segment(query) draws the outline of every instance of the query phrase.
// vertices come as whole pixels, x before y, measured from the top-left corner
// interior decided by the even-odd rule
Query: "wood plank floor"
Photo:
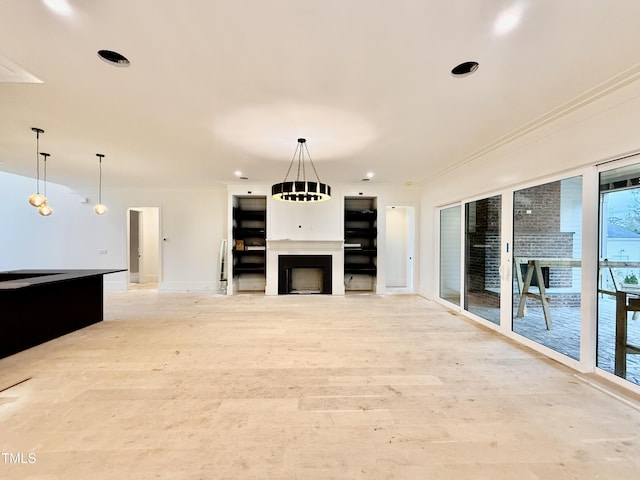
[[[105,295],[106,321],[0,361],[0,390],[29,379],[0,393],[0,479],[266,479],[299,480],[358,479],[635,479],[640,471],[640,400],[622,392],[624,402],[593,387],[594,377],[579,374],[417,296],[289,296],[184,294],[139,290]]]

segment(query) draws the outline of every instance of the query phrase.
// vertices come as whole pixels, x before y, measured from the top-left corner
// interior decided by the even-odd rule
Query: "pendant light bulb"
[[[44,204],[45,204],[46,200],[46,199],[42,194],[38,193],[33,193],[35,194],[30,195],[28,199],[29,203],[33,206],[35,207],[39,207]]]
[[[107,208],[103,203],[102,205],[101,203],[94,206],[94,212],[99,215],[103,215],[107,213]]]
[[[46,203],[44,203],[39,207],[38,211],[40,215],[45,216],[49,216],[53,213],[53,209]]]

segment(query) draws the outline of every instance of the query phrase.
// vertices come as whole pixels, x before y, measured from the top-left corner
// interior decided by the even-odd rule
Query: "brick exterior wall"
[[[561,197],[560,182],[554,182],[518,191],[514,198],[514,240],[513,251],[514,257],[553,258],[573,258],[574,232],[560,232],[561,225],[560,208]],[[552,267],[549,270],[549,288],[563,288],[572,287],[572,268]],[[552,306],[580,306],[580,293],[575,293],[550,294],[550,301]],[[527,299],[527,305],[540,306],[540,301],[533,299]],[[517,296],[513,307],[517,307]]]
[[[561,223],[560,214],[560,201],[561,197],[560,182],[553,182],[551,183],[529,188],[525,190],[518,191],[514,198],[514,230],[518,232],[559,232]]]
[[[574,232],[560,232],[561,222],[560,208],[561,196],[560,181],[547,184],[538,186],[519,191],[514,198],[514,238],[513,253],[515,257],[550,258],[573,258]],[[500,197],[493,197],[475,202],[475,225],[466,235],[467,246],[466,287],[469,292],[484,292],[500,288],[499,270],[501,249],[500,238]],[[549,271],[549,288],[565,288],[572,287],[572,268],[552,267]],[[551,295],[551,306],[580,306],[580,293],[557,293]],[[527,305],[539,307],[540,301],[528,298]],[[516,287],[514,293],[514,308],[517,308],[519,300]]]
[[[573,252],[573,232],[567,232],[531,233],[523,232],[514,234],[514,257],[553,258],[572,258]],[[572,279],[571,268],[555,267],[549,268],[549,287],[572,287]]]

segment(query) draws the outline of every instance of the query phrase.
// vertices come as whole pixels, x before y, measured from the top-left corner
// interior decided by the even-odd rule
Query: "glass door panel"
[[[640,173],[640,165],[637,164],[600,173],[600,259],[598,302],[597,367],[640,385]]]
[[[500,195],[476,201],[465,203],[465,278],[464,309],[496,324],[500,324],[500,274],[499,270],[501,257],[501,212],[502,204]]]
[[[574,359],[580,359],[581,304],[582,212],[582,176],[571,178],[523,189],[514,192],[513,223],[513,331]]]
[[[460,305],[461,265],[461,206],[454,206],[452,207],[444,208],[440,210],[440,244],[439,297],[455,305]]]

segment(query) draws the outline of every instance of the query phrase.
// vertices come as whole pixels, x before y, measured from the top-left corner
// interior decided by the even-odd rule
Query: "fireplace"
[[[332,294],[332,255],[278,255],[278,294],[309,293],[328,294]]]
[[[284,262],[293,261],[287,268],[296,269],[288,273],[298,278],[298,273],[305,277],[309,277],[313,269],[321,269],[322,288],[313,288],[323,294],[344,295],[344,257],[343,240],[303,240],[281,239],[267,239],[266,258],[266,278],[265,295],[279,295],[288,290],[288,284],[286,278],[287,272],[280,267],[281,257]]]

